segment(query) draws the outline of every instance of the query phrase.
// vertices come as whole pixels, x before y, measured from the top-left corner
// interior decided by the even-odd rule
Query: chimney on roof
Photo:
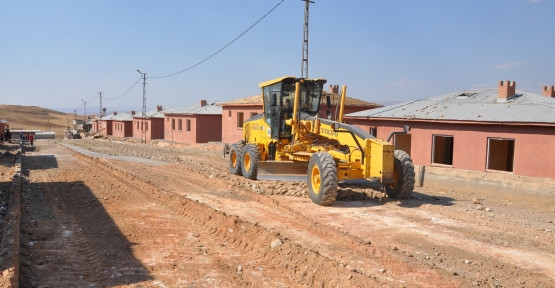
[[[329,93],[339,94],[339,85],[330,85]]]
[[[113,111],[113,115],[117,115],[117,111]]]
[[[162,110],[162,105],[157,105],[156,108],[157,112],[163,111]]]
[[[555,98],[555,86],[544,86],[542,90],[542,95],[545,96],[553,98]]]
[[[516,91],[516,85],[515,81],[499,81],[498,90],[498,102],[503,102],[508,100],[506,99],[512,96],[515,95]]]
[[[207,104],[207,100],[200,100],[200,107],[206,106]]]
[[[136,113],[136,111],[135,110],[131,110],[131,115],[135,115]]]

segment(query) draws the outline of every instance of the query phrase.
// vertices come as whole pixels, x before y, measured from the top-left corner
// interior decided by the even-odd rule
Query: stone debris
[[[270,246],[272,247],[270,248],[275,248],[282,245],[284,243],[279,239],[274,239],[276,240],[272,241]]]

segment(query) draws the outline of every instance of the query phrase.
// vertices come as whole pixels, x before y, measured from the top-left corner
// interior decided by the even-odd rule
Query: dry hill
[[[6,119],[11,130],[27,129],[34,130],[50,131],[56,133],[56,138],[63,138],[63,131],[68,126],[72,127],[73,123],[74,115],[36,106],[4,105],[0,105],[0,119]],[[83,119],[83,115],[77,114],[77,119]]]

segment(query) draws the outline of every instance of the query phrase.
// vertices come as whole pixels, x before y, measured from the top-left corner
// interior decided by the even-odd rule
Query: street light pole
[[[87,118],[86,113],[86,105],[87,101],[86,101],[82,99],[81,99],[84,103],[84,120],[86,125],[86,116]]]

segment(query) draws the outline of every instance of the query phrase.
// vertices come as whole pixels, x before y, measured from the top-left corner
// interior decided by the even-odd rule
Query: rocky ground
[[[538,199],[532,202],[499,193],[498,197],[484,197],[478,190],[471,194],[458,193],[456,187],[447,191],[417,188],[410,199],[399,201],[388,199],[377,184],[342,185],[338,201],[328,208],[311,204],[305,182],[253,181],[227,173],[227,160],[222,158],[220,144],[185,145],[159,141],[143,145],[129,141],[83,140],[37,141],[37,149],[27,149],[23,158],[24,173],[29,178],[22,191],[21,266],[20,286],[25,287],[223,287],[251,286],[260,287],[555,287],[555,223],[555,209]],[[119,159],[84,155],[66,147],[75,147]],[[145,161],[128,162],[124,156],[132,156]]]
[[[0,142],[0,231],[4,231],[4,225],[5,223],[4,218],[6,214],[9,198],[9,194],[8,192],[12,184],[12,177],[14,173],[14,167],[16,159],[18,153],[18,147],[14,141],[13,143],[2,141],[4,142]],[[0,243],[2,240],[2,233],[0,233]]]

